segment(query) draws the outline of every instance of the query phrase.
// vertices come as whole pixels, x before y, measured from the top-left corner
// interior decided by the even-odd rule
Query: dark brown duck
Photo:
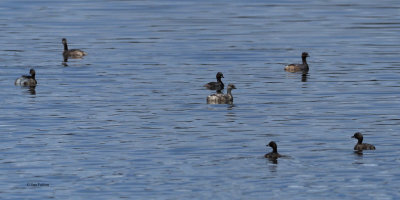
[[[224,85],[221,79],[222,78],[224,78],[223,74],[221,73],[223,72],[218,72],[216,75],[217,82],[210,82],[204,85],[207,89],[214,90],[219,90],[219,91],[224,89]]]
[[[283,156],[279,154],[277,150],[277,145],[274,141],[270,141],[268,145],[265,145],[270,147],[274,150],[273,151],[264,155],[265,158],[272,159],[276,159],[280,157],[281,157]]]
[[[79,49],[70,49],[69,51],[67,41],[64,37],[62,40],[62,42],[64,46],[63,56],[65,59],[70,58],[81,58],[86,55],[87,55],[87,53]]]
[[[284,69],[286,70],[284,71],[293,72],[303,71],[307,71],[309,70],[309,66],[308,66],[306,58],[310,56],[309,55],[307,52],[303,52],[302,55],[302,64],[291,64],[287,65]]]
[[[33,87],[37,85],[37,82],[35,78],[36,73],[34,69],[30,69],[30,75],[22,75],[19,79],[18,77],[15,81],[15,85],[22,86],[26,86]]]
[[[358,141],[356,145],[354,146],[354,150],[358,151],[367,150],[374,150],[376,149],[374,145],[366,143],[362,143],[363,141],[363,136],[360,132],[356,132],[352,137],[352,138],[356,138]]]

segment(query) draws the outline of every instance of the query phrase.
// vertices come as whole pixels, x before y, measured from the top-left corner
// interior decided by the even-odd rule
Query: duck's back
[[[304,71],[308,69],[308,65],[300,64],[289,64],[291,65],[287,65],[284,69],[286,71],[291,72]]]
[[[223,90],[224,88],[224,87],[223,83],[217,82],[210,82],[204,85],[204,87],[208,88],[206,89],[215,90]]]
[[[17,79],[16,78],[15,85],[24,86],[35,86],[37,85],[37,81],[35,79],[31,78],[28,76],[23,76],[21,77]]]
[[[225,95],[221,93],[217,93],[215,94],[209,95],[207,98],[207,103],[212,104],[216,104],[225,103]]]
[[[366,143],[361,143],[363,144],[357,144],[354,146],[354,150],[359,150],[357,151],[364,150],[374,150],[376,149],[374,145]]]
[[[224,104],[231,103],[233,102],[233,98],[232,95],[228,94],[216,93],[218,94],[213,94],[208,96],[207,99],[207,103],[210,104]]]
[[[266,155],[263,157],[271,159],[276,159],[282,156],[278,153],[272,152],[265,154]]]
[[[72,49],[70,50],[64,51],[63,54],[65,56],[75,58],[80,58],[87,55],[87,53],[79,49]]]

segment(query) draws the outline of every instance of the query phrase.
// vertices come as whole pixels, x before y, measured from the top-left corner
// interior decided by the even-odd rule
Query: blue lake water
[[[55,1],[2,0],[0,6],[0,199],[301,199],[400,199],[400,187],[400,2],[394,0],[372,1],[163,1],[91,1],[87,0]],[[217,71],[224,72],[224,84],[234,83],[237,89],[233,91],[234,101],[233,105],[208,105],[205,98],[213,92],[202,87],[207,82],[214,81]],[[284,72],[285,64],[301,62],[300,54],[308,51],[310,70],[307,75]],[[63,64],[61,40],[66,37],[70,48],[79,48],[89,53],[84,59],[70,59]],[[14,85],[15,79],[28,72],[35,67],[38,84],[34,91]],[[366,151],[361,155],[352,152],[356,140],[349,138],[357,131],[364,133],[364,141],[376,145],[376,151]],[[289,156],[273,163],[262,156],[272,150],[265,146],[270,140],[277,141],[279,153]]]

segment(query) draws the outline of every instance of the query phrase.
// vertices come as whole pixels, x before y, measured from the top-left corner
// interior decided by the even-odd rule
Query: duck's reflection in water
[[[28,88],[28,92],[32,95],[36,95],[36,86],[32,86]]]
[[[308,72],[302,72],[301,82],[302,81],[303,82],[307,82],[308,77],[308,75],[309,77]]]

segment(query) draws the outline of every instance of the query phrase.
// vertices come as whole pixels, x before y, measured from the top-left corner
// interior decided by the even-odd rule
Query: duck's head
[[[217,79],[224,78],[224,77],[222,72],[218,72],[216,75],[216,77]]]
[[[30,69],[30,74],[31,76],[35,76],[35,71],[32,67],[32,69]]]
[[[358,132],[357,132],[350,138],[355,138],[359,140],[361,139],[362,141],[363,137],[362,133]]]
[[[226,89],[237,89],[234,84],[228,84],[228,88]]]
[[[275,149],[277,148],[277,144],[273,141],[270,141],[268,145],[265,145],[270,147],[272,148]]]

